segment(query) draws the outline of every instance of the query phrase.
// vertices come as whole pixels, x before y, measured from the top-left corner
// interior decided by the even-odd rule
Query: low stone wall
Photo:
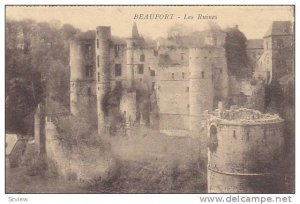
[[[107,177],[111,166],[114,164],[114,160],[108,155],[104,156],[101,153],[101,149],[84,146],[79,147],[75,147],[71,150],[64,145],[62,143],[58,138],[56,128],[52,122],[47,121],[46,126],[46,145],[47,157],[50,165],[50,169],[54,167],[58,175],[66,179],[77,179],[77,180],[91,183],[103,178]],[[86,157],[83,155],[89,155]]]

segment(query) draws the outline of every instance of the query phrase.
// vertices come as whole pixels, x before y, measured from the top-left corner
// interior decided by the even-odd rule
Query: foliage
[[[82,118],[71,115],[70,115],[66,117],[58,117],[54,119],[53,120],[58,132],[57,139],[59,139],[61,144],[71,151],[79,145],[81,144],[85,144],[89,146],[97,145],[99,141],[97,141],[97,134],[96,129],[92,126],[94,125],[90,124],[86,118]]]
[[[59,21],[53,21],[49,23],[45,22],[38,23],[31,20],[16,21],[8,19],[6,22],[6,54],[5,58],[6,82],[6,89],[5,93],[6,101],[6,129],[9,131],[24,133],[25,129],[22,120],[33,111],[42,98],[49,96],[54,100],[67,107],[69,104],[69,97],[68,93],[69,89],[69,48],[68,41],[80,31],[67,23],[61,27]]]
[[[41,175],[45,169],[43,167],[44,163],[38,155],[34,155],[31,162],[27,167],[26,165],[26,175],[30,176],[34,176]]]
[[[106,92],[102,100],[101,105],[102,111],[107,115],[109,114],[108,111],[115,108],[118,109],[119,109],[120,101],[122,96],[122,92],[124,89],[121,83],[117,83],[113,90]]]
[[[265,102],[266,110],[269,112],[273,112],[277,113],[280,112],[281,106],[283,103],[284,99],[282,90],[280,85],[278,81],[277,80],[273,80],[270,84],[266,86],[265,95]]]
[[[226,30],[226,35],[225,46],[226,54],[228,69],[229,74],[244,78],[252,76],[252,73],[251,66],[249,66],[249,62],[248,57],[246,51],[246,43],[247,39],[243,33],[236,28],[230,28]]]

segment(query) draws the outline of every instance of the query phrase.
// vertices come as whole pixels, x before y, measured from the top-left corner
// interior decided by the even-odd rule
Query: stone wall
[[[136,122],[136,92],[128,92],[124,91],[122,94],[122,97],[120,103],[120,111],[123,115],[125,119],[125,121],[131,125],[135,122]]]
[[[105,95],[110,89],[110,66],[111,42],[111,28],[109,27],[103,26],[99,26],[98,28],[97,26],[96,37],[96,58],[95,60],[97,76],[96,75],[97,83],[97,105],[98,127],[98,133],[100,134],[104,132],[105,130],[105,114],[102,106],[102,102]]]
[[[212,60],[209,56],[211,51],[210,49],[202,48],[190,48],[189,53],[190,57],[189,66],[189,70],[190,74],[189,79],[189,102],[190,106],[189,110],[190,120],[190,132],[201,132],[201,116],[206,110],[211,111],[213,108],[214,90],[212,78],[212,65],[211,67]]]
[[[238,79],[234,76],[230,76],[229,81],[230,100],[229,103],[231,105],[236,105],[242,107],[259,110],[259,111],[263,111],[264,110],[265,102],[265,84],[263,80],[257,79]]]
[[[72,114],[83,117],[90,118],[90,121],[95,121],[96,117],[95,108],[96,110],[96,95],[95,72],[95,48],[94,37],[78,36],[77,38],[70,42],[70,105],[70,109]]]
[[[184,136],[189,129],[189,94],[188,71],[188,67],[169,67],[167,68],[162,68],[158,69],[156,92],[157,92],[157,101],[159,109],[160,117],[160,131],[169,135],[180,135]]]
[[[52,170],[56,170],[59,176],[63,177],[65,179],[74,179],[80,181],[87,182],[92,184],[101,178],[105,178],[108,174],[109,169],[113,163],[111,159],[103,157],[103,153],[101,153],[99,147],[97,151],[97,149],[90,147],[85,147],[83,146],[79,148],[75,146],[71,149],[64,143],[66,142],[59,139],[59,134],[54,124],[49,117],[47,118],[46,127],[46,152],[48,161],[51,162],[51,166]],[[84,158],[83,154],[84,155],[89,155],[88,157]]]
[[[284,140],[283,131],[283,120],[276,116],[259,114],[259,111],[250,111],[247,109],[227,111],[222,117],[213,117],[208,124],[209,149],[208,154],[208,192],[215,193],[252,193],[263,192],[274,193],[278,190],[270,187],[279,187],[274,183],[270,185],[270,177],[274,180],[280,180],[282,158]],[[269,186],[267,190],[265,186]],[[228,182],[232,179],[233,182]]]

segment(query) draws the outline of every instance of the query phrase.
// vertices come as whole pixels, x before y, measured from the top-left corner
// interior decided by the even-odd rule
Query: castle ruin
[[[110,27],[104,26],[97,27],[96,31],[88,31],[77,36],[70,43],[70,113],[76,116],[86,118],[91,123],[96,125],[100,136],[110,129],[109,117],[117,112],[123,117],[127,130],[136,125],[146,125],[158,128],[161,133],[170,136],[186,136],[197,137],[204,143],[208,141],[209,148],[208,155],[208,192],[217,193],[248,193],[270,191],[278,175],[278,167],[274,161],[280,162],[280,155],[283,145],[283,119],[275,115],[263,114],[265,97],[265,85],[270,84],[272,80],[282,77],[288,70],[280,71],[281,65],[293,63],[292,28],[291,22],[274,22],[263,40],[247,40],[246,52],[250,60],[249,66],[240,67],[242,73],[250,73],[250,75],[242,76],[230,71],[225,47],[226,41],[226,31],[214,27],[208,30],[197,32],[187,36],[172,35],[166,39],[161,38],[156,41],[148,41],[140,35],[136,24],[133,25],[131,37],[126,39],[113,36]],[[108,101],[108,95],[118,89],[120,90],[117,103],[117,110],[113,110]],[[41,129],[40,121],[37,116],[36,124],[37,134]],[[153,117],[155,111],[158,111],[158,118]],[[244,107],[240,109],[234,108],[228,109],[235,106]],[[284,51],[291,54],[281,56]],[[271,59],[271,55],[277,57]],[[287,69],[292,69],[289,65]]]
[[[262,110],[264,106],[264,82],[263,78],[244,77],[236,76],[228,72],[226,53],[224,46],[226,39],[226,32],[218,28],[212,28],[206,31],[198,32],[192,36],[179,36],[166,39],[160,39],[155,42],[148,42],[140,35],[136,24],[134,23],[131,37],[126,39],[118,38],[111,35],[110,27],[98,26],[96,32],[86,32],[72,41],[70,48],[71,88],[71,114],[89,118],[93,122],[97,121],[99,134],[105,130],[107,118],[111,112],[104,102],[106,93],[111,91],[117,86],[122,86],[122,91],[119,109],[128,124],[149,124],[153,118],[143,112],[146,108],[151,113],[151,108],[140,104],[139,98],[142,93],[146,92],[150,95],[154,95],[157,104],[159,115],[159,128],[162,133],[173,136],[200,136],[199,132],[206,132],[206,116],[203,111],[213,111],[216,107],[218,102],[222,101],[226,106],[235,105]],[[240,69],[252,69],[247,66]]]

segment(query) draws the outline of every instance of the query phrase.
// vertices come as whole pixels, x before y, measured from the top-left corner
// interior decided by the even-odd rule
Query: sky
[[[23,6],[6,6],[6,15],[7,19],[21,20],[24,19],[32,19],[38,22],[45,21],[49,22],[55,20],[59,20],[62,24],[69,23],[83,31],[94,30],[98,26],[111,26],[112,36],[129,37],[131,33],[132,23],[136,22],[140,33],[145,37],[157,38],[158,37],[165,37],[169,28],[175,24],[183,24],[191,30],[203,30],[207,28],[209,20],[197,19],[198,14],[213,16],[217,16],[217,20],[211,20],[223,28],[231,27],[237,25],[241,31],[245,34],[248,39],[262,38],[270,26],[273,21],[294,21],[293,12],[293,7],[289,6],[189,6],[100,6],[31,6],[27,7]],[[173,19],[167,19],[163,20],[159,19],[154,20],[134,19],[135,14],[140,14],[144,15],[149,14],[174,14]],[[192,19],[184,19],[185,15],[195,17]]]

